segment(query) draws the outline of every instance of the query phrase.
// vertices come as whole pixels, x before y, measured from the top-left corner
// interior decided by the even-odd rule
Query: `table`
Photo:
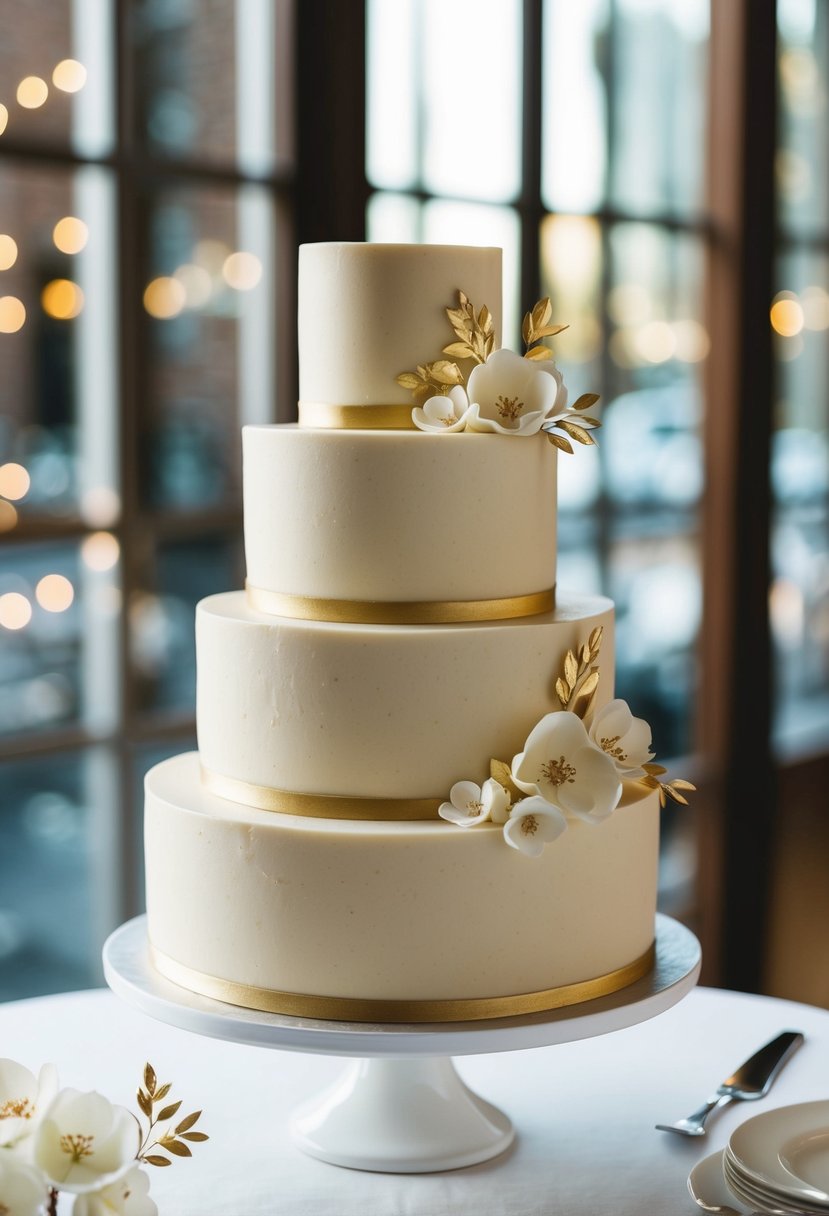
[[[151,1171],[152,1193],[163,1216],[416,1216],[490,1216],[692,1216],[697,1211],[684,1188],[688,1171],[700,1157],[723,1146],[734,1127],[763,1108],[826,1097],[829,1072],[829,1011],[785,1001],[701,988],[655,1020],[596,1039],[496,1056],[474,1056],[458,1059],[458,1071],[474,1088],[510,1112],[518,1132],[517,1144],[499,1159],[461,1171],[432,1175],[394,1176],[344,1170],[308,1158],[290,1145],[285,1131],[290,1110],[341,1070],[339,1059],[262,1050],[194,1036],[146,1018],[103,989],[0,1005],[0,1052],[35,1070],[48,1059],[58,1064],[62,1085],[98,1090],[131,1109],[144,1061],[149,1059],[189,1110],[201,1107],[210,1142],[195,1146],[194,1159]],[[736,1104],[713,1117],[710,1134],[699,1143],[654,1131],[653,1123],[687,1114],[753,1049],[784,1028],[802,1029],[808,1038],[761,1105]],[[60,1216],[68,1216],[72,1203],[63,1203]]]

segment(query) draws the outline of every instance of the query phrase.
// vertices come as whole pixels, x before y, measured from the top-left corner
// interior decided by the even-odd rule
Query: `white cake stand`
[[[643,1022],[673,1006],[693,988],[699,973],[702,952],[695,936],[678,922],[661,915],[657,917],[655,967],[649,975],[614,994],[556,1011],[480,1022],[408,1025],[335,1022],[284,1016],[240,1008],[194,994],[161,977],[150,964],[145,916],[129,921],[109,937],[103,951],[105,978],[116,995],[156,1019],[199,1034],[249,1045],[354,1058],[334,1085],[295,1110],[291,1123],[293,1141],[306,1153],[338,1166],[391,1173],[423,1173],[471,1166],[500,1154],[512,1143],[515,1133],[508,1116],[468,1089],[457,1073],[450,1056],[532,1048],[594,1037]]]

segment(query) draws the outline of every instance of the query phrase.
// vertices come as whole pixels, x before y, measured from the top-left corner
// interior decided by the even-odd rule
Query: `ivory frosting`
[[[151,942],[163,954],[197,971],[234,982],[296,993],[373,999],[469,999],[531,992],[600,976],[640,958],[653,941],[658,839],[658,801],[654,793],[596,825],[577,822],[538,858],[530,859],[505,846],[500,828],[484,826],[464,831],[445,823],[389,824],[309,820],[243,807],[210,794],[200,786],[198,756],[191,754],[165,761],[147,774],[146,789],[147,901]]]
[[[440,351],[453,339],[444,308],[457,306],[457,291],[462,289],[478,309],[486,305],[492,313],[497,341],[501,340],[501,249],[454,246],[380,244],[319,243],[300,246],[298,299],[299,385],[301,401],[332,404],[412,404],[411,393],[396,384],[396,375],[444,357]]]
[[[361,601],[431,601],[495,599],[539,592],[554,587],[556,564],[556,454],[544,437],[522,438],[472,434],[440,435],[409,431],[321,431],[289,426],[254,426],[243,430],[245,544],[248,582],[252,587],[295,595]]]
[[[458,779],[484,780],[492,757],[509,761],[520,751],[532,726],[545,714],[558,707],[553,686],[567,650],[579,648],[596,626],[604,626],[597,707],[613,697],[613,608],[609,599],[560,594],[555,612],[508,622],[421,627],[366,626],[289,620],[254,612],[240,591],[203,599],[196,613],[198,743],[204,767],[211,772],[254,784],[303,793],[402,799],[443,798]]]

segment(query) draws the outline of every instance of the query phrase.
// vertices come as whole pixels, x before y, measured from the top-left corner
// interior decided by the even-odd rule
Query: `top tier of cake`
[[[316,405],[405,406],[411,409],[411,394],[396,383],[397,375],[427,360],[436,360],[451,337],[444,308],[456,305],[459,288],[479,307],[486,305],[493,317],[496,336],[500,341],[502,289],[501,249],[426,245],[321,243],[301,246],[299,253],[298,314],[300,423],[313,418],[308,407]]]

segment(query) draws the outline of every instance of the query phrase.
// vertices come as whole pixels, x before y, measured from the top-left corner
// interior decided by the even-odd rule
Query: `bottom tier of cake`
[[[192,752],[163,762],[147,775],[145,823],[147,900],[150,942],[156,968],[183,987],[235,1004],[302,1016],[369,1021],[442,1021],[504,1016],[558,1007],[614,991],[644,975],[652,964],[659,824],[658,798],[653,793],[620,808],[602,824],[574,823],[535,860],[509,847],[497,825],[458,828],[443,821],[377,822],[312,819],[252,809],[211,794],[201,783],[198,755]]]

